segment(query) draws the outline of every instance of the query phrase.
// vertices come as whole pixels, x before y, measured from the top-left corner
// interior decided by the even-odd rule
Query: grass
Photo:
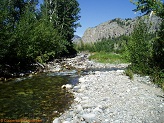
[[[126,59],[125,59],[123,55],[114,53],[100,52],[95,52],[97,53],[92,53],[94,54],[90,56],[89,59],[92,60],[97,61],[95,62],[106,63],[116,64],[123,63],[128,63]]]
[[[112,53],[110,52],[111,53],[105,52],[94,52],[96,53],[92,53],[92,55],[88,58],[91,60],[93,60],[97,62],[104,63],[118,64],[123,63],[129,63],[125,58],[125,56],[121,54]],[[157,71],[153,71],[155,72],[150,74],[152,75],[150,75],[152,79],[154,82],[155,83],[160,86],[163,90],[164,92],[164,71],[160,71],[160,73],[157,69]],[[125,73],[131,80],[135,79],[132,77],[134,77],[134,73],[136,73],[133,69],[129,67],[129,69],[128,67],[125,71]]]

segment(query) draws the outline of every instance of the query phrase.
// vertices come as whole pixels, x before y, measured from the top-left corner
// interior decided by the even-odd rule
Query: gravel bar
[[[62,114],[59,118],[54,119],[53,123],[164,123],[164,94],[161,88],[159,88],[155,85],[150,82],[150,78],[148,76],[142,77],[138,75],[134,75],[134,80],[130,80],[129,77],[124,74],[124,70],[127,66],[127,64],[105,64],[97,63],[92,61],[86,60],[85,64],[93,68],[107,68],[103,70],[97,70],[89,71],[89,73],[80,77],[78,85],[72,87],[70,91],[74,94],[75,99],[69,110]]]

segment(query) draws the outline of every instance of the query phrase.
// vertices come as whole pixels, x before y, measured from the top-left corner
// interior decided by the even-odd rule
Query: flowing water
[[[54,73],[43,73],[45,74],[41,74],[31,77],[23,78],[14,80],[6,83],[0,84],[0,120],[4,122],[6,120],[13,120],[11,121],[22,119],[27,119],[30,123],[30,121],[35,120],[39,122],[48,123],[52,122],[53,118],[58,116],[67,109],[68,109],[71,104],[73,100],[73,95],[67,91],[60,88],[64,84],[70,83],[75,84],[78,82],[78,76],[76,75],[73,76],[68,74],[58,75]]]

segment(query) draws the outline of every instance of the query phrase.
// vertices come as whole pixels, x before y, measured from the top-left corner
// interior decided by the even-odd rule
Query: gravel
[[[164,94],[162,90],[156,86],[151,83],[148,76],[142,77],[138,75],[134,75],[134,80],[130,80],[129,77],[124,74],[124,69],[129,65],[125,64],[104,64],[93,62],[94,61],[85,60],[86,67],[94,69],[93,71],[91,71],[86,75],[81,76],[79,79],[79,83],[70,90],[74,95],[75,99],[69,110],[64,113],[58,118],[54,119],[53,123],[164,123],[164,100],[163,96]],[[96,70],[95,68],[100,68]]]

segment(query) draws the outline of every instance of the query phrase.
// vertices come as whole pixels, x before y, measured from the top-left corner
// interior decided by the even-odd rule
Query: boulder
[[[62,87],[60,88],[65,89],[71,89],[73,86],[70,84],[65,84],[67,85],[62,85]]]

